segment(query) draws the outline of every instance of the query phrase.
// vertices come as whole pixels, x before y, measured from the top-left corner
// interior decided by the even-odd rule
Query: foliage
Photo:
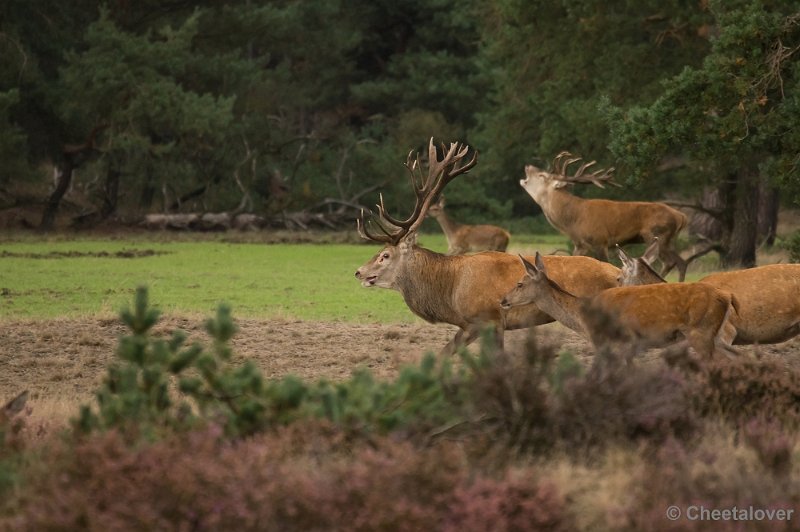
[[[335,385],[324,381],[307,384],[291,376],[267,382],[252,362],[234,365],[229,341],[237,330],[227,306],[220,306],[215,317],[206,323],[206,329],[213,341],[212,349],[205,349],[197,343],[184,348],[186,335],[177,330],[168,341],[151,336],[160,312],[148,306],[147,288],[141,287],[136,290],[134,310],[122,310],[121,318],[132,334],[121,338],[117,352],[118,362],[109,367],[107,376],[97,395],[97,410],[84,405],[74,425],[82,434],[119,428],[135,437],[153,437],[166,430],[184,430],[203,422],[217,422],[229,435],[247,435],[305,418],[322,418],[356,431],[385,433],[401,429],[414,433],[424,433],[438,426],[458,419],[458,394],[449,394],[445,384],[453,379],[448,363],[437,368],[434,356],[429,355],[418,368],[407,367],[394,382],[378,382],[366,371],[357,372],[347,381]],[[177,391],[170,384],[175,379]]]
[[[419,530],[423,529],[480,530],[489,522],[497,530],[570,530],[563,496],[532,467],[495,478],[485,473],[473,473],[465,466],[464,455],[454,446],[438,446],[423,450],[385,437],[353,442],[342,441],[341,434],[322,424],[303,424],[235,442],[225,441],[214,427],[173,437],[133,452],[115,432],[92,437],[71,450],[62,448],[56,460],[61,474],[40,476],[31,487],[38,495],[24,501],[14,521],[18,529],[94,529],[303,530]]]
[[[783,246],[789,253],[789,259],[792,263],[796,263],[800,262],[800,231],[796,231],[789,236],[783,244]]]

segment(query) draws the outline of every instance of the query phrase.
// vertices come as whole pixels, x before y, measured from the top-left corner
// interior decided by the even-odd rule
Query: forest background
[[[463,221],[507,222],[540,212],[518,185],[525,163],[545,166],[559,151],[568,150],[602,166],[615,166],[622,189],[603,191],[586,188],[575,193],[623,199],[673,199],[709,216],[703,234],[717,241],[724,266],[753,266],[758,245],[774,238],[779,206],[795,206],[800,196],[800,95],[799,91],[800,1],[740,0],[497,1],[455,0],[153,1],[75,1],[9,0],[0,5],[0,209],[35,206],[38,218],[26,222],[46,231],[69,206],[74,227],[95,227],[114,221],[138,222],[146,212],[246,211],[267,216],[294,209],[307,211],[372,204],[379,190],[399,212],[412,200],[402,164],[409,150],[423,150],[429,137],[467,142],[481,153],[477,168],[447,190],[450,213]]]

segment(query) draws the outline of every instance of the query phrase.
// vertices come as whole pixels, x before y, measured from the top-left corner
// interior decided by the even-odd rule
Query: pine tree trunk
[[[724,234],[724,228],[722,220],[705,212],[699,211],[694,211],[690,218],[688,229],[689,234],[699,236],[712,241],[718,241],[722,239]],[[723,191],[719,188],[709,186],[704,188],[700,201],[700,205],[705,208],[711,210],[724,210],[725,207]]]
[[[49,198],[45,207],[39,229],[43,231],[47,231],[52,229],[54,224],[56,215],[62,199],[68,189],[72,179],[74,167],[74,162],[72,157],[69,156],[64,158],[63,164],[59,171],[56,186]]]
[[[759,202],[759,183],[757,171],[747,168],[743,168],[737,173],[732,215],[732,228],[727,253],[722,257],[723,267],[742,267],[747,268],[755,266],[756,262],[757,233],[758,223],[757,219]]]
[[[758,212],[758,242],[770,246],[774,245],[776,236],[779,210],[780,205],[778,189],[762,182]]]
[[[120,173],[118,169],[109,166],[107,172],[103,202],[103,204],[100,210],[98,222],[103,221],[116,212],[118,201],[118,193],[119,189]]]

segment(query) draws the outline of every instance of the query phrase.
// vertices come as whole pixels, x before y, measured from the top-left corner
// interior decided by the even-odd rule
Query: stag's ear
[[[417,243],[417,233],[413,232],[404,237],[397,245],[398,251],[401,253],[405,253],[411,250]]]
[[[571,183],[564,181],[558,180],[554,180],[554,188],[557,189],[563,188],[568,186],[572,184]]]

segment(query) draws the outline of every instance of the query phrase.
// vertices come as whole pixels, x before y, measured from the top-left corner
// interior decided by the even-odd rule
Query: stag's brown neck
[[[540,204],[547,220],[555,227],[562,232],[570,234],[570,229],[580,217],[581,211],[581,205],[585,200],[560,189],[550,190],[542,199],[544,200]]]
[[[554,318],[561,323],[571,329],[579,333],[583,334],[585,329],[579,315],[582,299],[568,292],[551,279],[547,279],[549,287],[535,301],[537,307]]]
[[[397,290],[402,294],[407,305],[414,313],[427,321],[432,323],[443,322],[459,325],[462,320],[452,307],[452,294],[456,276],[456,264],[461,257],[446,256],[420,247],[415,247],[403,270],[398,275],[396,282]]]

